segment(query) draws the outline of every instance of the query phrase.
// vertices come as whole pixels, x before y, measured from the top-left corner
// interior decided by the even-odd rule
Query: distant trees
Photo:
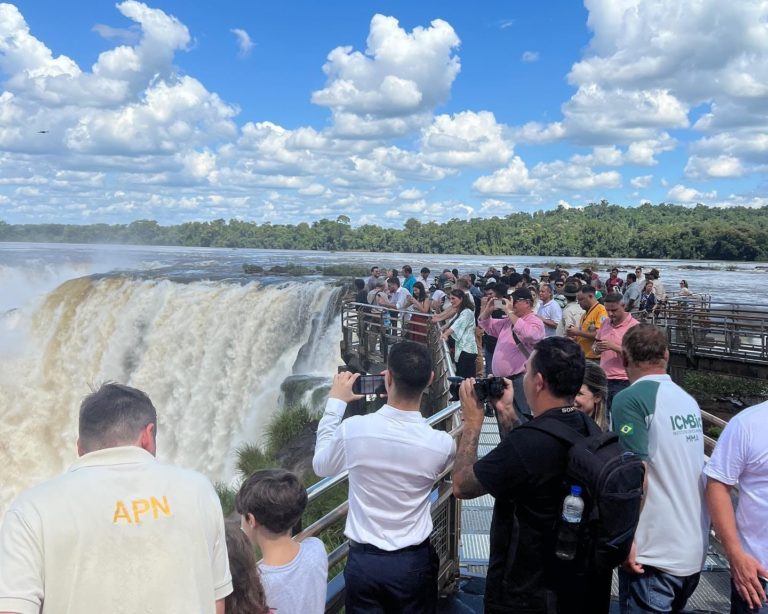
[[[369,224],[353,228],[349,216],[341,215],[335,220],[323,219],[307,224],[287,225],[218,219],[210,222],[192,222],[163,227],[153,220],[139,220],[126,224],[65,225],[61,224],[13,225],[0,221],[0,241],[136,244],[352,251],[356,250],[497,255],[578,256],[608,258],[620,257],[734,260],[768,260],[768,208],[712,208],[700,205],[690,208],[663,203],[655,206],[648,204],[635,208],[626,208],[601,201],[579,209],[559,208],[555,210],[511,214],[505,217],[424,223],[412,218],[406,221],[402,229],[384,228]]]

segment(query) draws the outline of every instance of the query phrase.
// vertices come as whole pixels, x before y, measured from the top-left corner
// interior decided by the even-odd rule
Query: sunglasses
[[[555,283],[555,286],[557,287],[561,287],[565,284],[561,283]]]

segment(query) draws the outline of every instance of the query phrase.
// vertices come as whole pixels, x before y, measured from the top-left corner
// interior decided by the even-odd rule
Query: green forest
[[[666,203],[627,208],[601,201],[579,209],[561,207],[555,210],[512,214],[502,217],[422,223],[415,219],[408,219],[402,228],[386,228],[373,225],[352,226],[348,217],[343,215],[334,220],[322,219],[316,222],[287,225],[218,219],[210,222],[192,222],[164,227],[149,219],[114,225],[102,224],[83,225],[55,224],[14,225],[0,221],[0,241],[87,243],[108,243],[210,247],[426,253],[497,255],[581,256],[599,258],[650,258],[736,260],[745,261],[768,260],[768,208],[713,208],[701,205],[686,207]]]

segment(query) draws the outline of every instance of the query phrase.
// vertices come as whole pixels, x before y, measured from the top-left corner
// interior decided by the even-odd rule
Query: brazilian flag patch
[[[627,436],[632,434],[634,430],[633,424],[629,423],[620,427],[619,432],[623,435]]]

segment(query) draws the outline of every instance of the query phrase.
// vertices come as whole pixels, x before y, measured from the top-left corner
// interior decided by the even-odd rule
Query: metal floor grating
[[[488,517],[487,510],[483,508],[474,509],[470,508],[468,509],[463,509],[461,523],[462,534],[467,533],[473,533],[482,534],[489,533],[490,526],[488,522]]]
[[[460,559],[462,564],[487,564],[490,552],[489,534],[469,534],[462,532],[461,556]]]
[[[485,576],[490,552],[489,536],[494,500],[489,494],[473,499],[462,502],[460,565],[463,574],[479,576]],[[478,458],[482,457],[498,445],[500,438],[496,419],[486,417],[481,430],[478,449]]]
[[[488,494],[480,496],[474,499],[464,500],[462,503],[462,509],[469,508],[487,508],[490,510],[492,510],[494,504],[494,500],[492,496]]]

